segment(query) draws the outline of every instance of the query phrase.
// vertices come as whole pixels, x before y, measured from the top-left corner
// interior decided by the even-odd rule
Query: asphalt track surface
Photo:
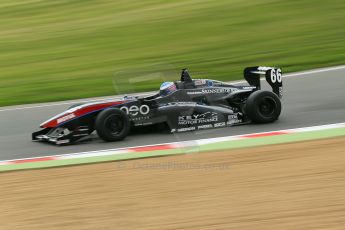
[[[253,124],[241,126],[175,134],[150,132],[143,134],[134,134],[127,137],[124,141],[111,143],[105,143],[94,135],[92,141],[69,146],[60,147],[49,144],[33,142],[31,140],[31,133],[39,129],[39,124],[54,115],[63,111],[75,102],[68,102],[12,107],[0,107],[0,160],[6,160],[73,153],[135,146],[155,144],[179,141],[203,139],[208,138],[278,130],[343,122],[345,121],[345,66],[325,70],[292,74],[284,79],[284,97],[282,101],[283,109],[280,119],[276,122],[271,124],[259,125]]]

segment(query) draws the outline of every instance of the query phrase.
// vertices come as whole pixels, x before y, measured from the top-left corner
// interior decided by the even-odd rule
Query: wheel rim
[[[258,109],[261,115],[263,115],[265,117],[271,117],[275,112],[277,105],[274,99],[270,97],[264,97],[260,102],[258,106]]]
[[[121,133],[123,131],[124,127],[124,123],[122,119],[121,120],[121,116],[115,114],[110,116],[105,119],[105,127],[109,132],[112,135],[117,135]]]

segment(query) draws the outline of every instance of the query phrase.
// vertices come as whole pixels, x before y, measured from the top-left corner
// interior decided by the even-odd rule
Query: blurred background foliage
[[[242,78],[242,71],[245,66],[260,65],[280,66],[286,72],[336,65],[345,63],[345,0],[257,0],[253,1],[241,0],[77,0],[0,0],[0,106],[8,105],[110,95],[127,91],[141,91],[158,89],[161,78],[151,78],[147,81],[136,81],[128,88],[129,77],[142,74],[168,72],[164,79],[174,80],[179,78],[178,73],[181,68],[188,67],[195,78],[205,77],[222,80],[230,80]]]

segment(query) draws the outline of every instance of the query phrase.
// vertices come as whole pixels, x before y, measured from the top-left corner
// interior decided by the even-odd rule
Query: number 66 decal
[[[277,68],[279,69],[271,69],[270,74],[270,78],[272,83],[281,83],[282,81],[282,73],[281,69]]]

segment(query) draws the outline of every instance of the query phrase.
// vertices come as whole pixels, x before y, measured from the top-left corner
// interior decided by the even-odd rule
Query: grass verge
[[[222,151],[227,150],[252,147],[255,147],[267,145],[280,144],[305,141],[330,138],[345,136],[345,128],[336,128],[334,129],[295,133],[264,137],[244,139],[231,141],[227,141],[197,146],[184,147],[173,149],[153,151],[135,152],[130,152],[118,154],[114,153],[107,155],[103,155],[88,157],[81,157],[70,159],[64,159],[45,161],[4,165],[0,165],[0,172],[29,169],[34,169],[56,167],[75,165],[96,163],[112,161],[120,161],[147,158],[186,154],[194,154],[202,152]]]
[[[322,1],[296,0],[263,0],[251,1],[229,0],[178,0],[174,1],[156,0],[142,1],[136,0],[100,1],[82,0],[24,0],[3,0],[0,4],[0,70],[0,106],[109,95],[134,91],[143,91],[157,89],[160,81],[177,79],[179,69],[187,66],[196,77],[206,77],[224,80],[240,79],[243,67],[254,65],[271,65],[280,66],[287,72],[341,64],[345,64],[345,28],[342,23],[345,19],[345,2],[341,0]],[[158,74],[147,74],[155,71]]]

